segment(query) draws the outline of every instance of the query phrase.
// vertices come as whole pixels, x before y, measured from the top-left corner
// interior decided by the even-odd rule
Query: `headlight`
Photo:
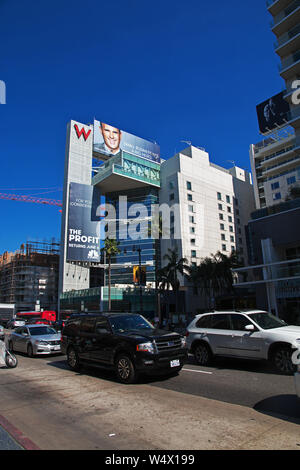
[[[187,346],[186,337],[184,336],[182,337],[181,338],[181,347],[184,348]]]
[[[147,343],[142,343],[137,345],[136,347],[136,351],[140,351],[147,352],[154,354],[155,353],[155,349],[153,343],[149,342]]]

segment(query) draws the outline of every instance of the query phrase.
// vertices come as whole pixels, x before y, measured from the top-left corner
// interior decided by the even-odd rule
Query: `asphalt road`
[[[285,376],[274,372],[272,366],[266,362],[241,360],[220,358],[216,359],[213,367],[201,367],[195,363],[193,356],[189,356],[189,360],[180,373],[174,377],[163,378],[143,377],[138,382],[151,386],[211,399],[252,408],[263,413],[286,418],[300,424],[300,399],[296,396],[293,376]],[[65,360],[65,356],[41,356],[38,360],[43,361],[56,367],[69,370]],[[88,367],[84,370],[87,375],[99,377],[109,381],[115,381],[115,376],[113,372],[104,370],[94,369]],[[32,361],[24,355],[16,353],[20,359],[26,363]]]
[[[167,379],[155,378],[142,378],[138,385],[126,386],[118,383],[113,372],[85,367],[79,374],[69,371],[65,356],[42,356],[32,359],[17,353],[19,364],[16,369],[0,368],[0,449],[6,449],[17,444],[1,428],[1,415],[23,433],[24,442],[28,439],[43,449],[64,448],[97,449],[163,449],[198,448],[208,449],[217,448],[256,448],[261,445],[263,435],[266,448],[277,448],[279,438],[281,448],[300,448],[300,401],[295,394],[293,378],[277,374],[265,363],[218,359],[213,367],[205,368],[197,366],[191,357],[179,375]],[[164,429],[165,441],[157,429]],[[195,442],[190,440],[190,435],[195,436]],[[249,435],[253,441],[248,443]]]
[[[189,355],[189,361],[178,376],[165,381],[153,382],[147,382],[152,386],[160,387],[238,405],[250,407],[263,413],[285,417],[300,424],[300,399],[296,396],[293,376],[284,376],[274,372],[272,366],[266,362],[262,362],[220,358],[216,359],[213,367],[201,367],[195,364],[193,357]]]

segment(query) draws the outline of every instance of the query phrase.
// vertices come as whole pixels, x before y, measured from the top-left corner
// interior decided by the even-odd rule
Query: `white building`
[[[161,251],[162,255],[167,252],[168,248],[174,249],[177,244],[179,256],[187,258],[189,264],[199,264],[201,259],[219,251],[228,255],[234,250],[240,253],[241,261],[247,265],[247,246],[245,232],[245,226],[250,218],[250,214],[255,208],[253,188],[250,173],[236,166],[228,170],[210,162],[209,155],[205,150],[191,146],[161,164],[161,179],[160,204],[165,203],[169,205],[179,204],[179,221],[175,221],[171,215],[171,239],[162,239],[161,244]],[[162,258],[162,265],[166,264]]]

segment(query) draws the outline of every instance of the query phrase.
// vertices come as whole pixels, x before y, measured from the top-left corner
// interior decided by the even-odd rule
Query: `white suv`
[[[285,374],[293,374],[295,367],[291,359],[295,344],[300,343],[300,326],[289,326],[282,320],[265,311],[257,310],[249,311],[233,311],[213,312],[197,315],[187,328],[187,343],[189,350],[194,356],[197,363],[203,365],[208,365],[214,356],[224,356],[250,359],[269,360],[273,363],[278,371]]]

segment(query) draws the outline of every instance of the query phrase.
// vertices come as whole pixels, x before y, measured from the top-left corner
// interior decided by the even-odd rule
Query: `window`
[[[223,214],[219,214],[219,218],[220,220],[224,220]]]
[[[236,215],[239,215],[239,209],[236,209]]]
[[[226,202],[230,204],[231,200],[230,201],[230,196],[226,195]]]
[[[230,316],[232,317],[231,318],[232,330],[240,331],[244,331],[246,325],[252,324],[252,322],[246,317],[242,315],[238,315],[234,314]]]
[[[194,220],[194,216],[189,216],[189,222],[191,223],[195,223]]]
[[[195,233],[195,227],[190,227],[190,233],[193,234]]]
[[[194,258],[196,257],[196,250],[191,250],[191,257]]]
[[[231,213],[231,207],[229,206],[227,206],[227,212],[230,213]]]
[[[189,212],[194,212],[194,208],[193,205],[188,205],[188,208]]]
[[[273,195],[273,200],[280,200],[281,198],[281,193],[279,192],[275,193]]]
[[[233,242],[234,242],[234,236],[230,236],[230,241]]]
[[[218,192],[217,195],[217,199],[221,201],[222,200],[222,196],[221,193]]]
[[[224,224],[221,223],[220,225],[220,229],[223,230],[225,230],[225,228]]]
[[[222,251],[227,251],[226,245],[224,244],[222,244]]]
[[[191,182],[187,181],[186,184],[187,190],[192,190],[192,186]]]
[[[174,197],[175,199],[174,193],[172,193],[169,195],[169,199],[170,201],[174,200]]]
[[[230,315],[228,314],[214,314],[216,315],[212,315],[211,324],[210,328],[217,329],[222,329],[229,330],[231,329],[230,320]]]
[[[287,184],[290,185],[295,183],[296,181],[296,176],[292,176],[292,177],[287,178]]]
[[[218,208],[219,210],[223,210],[223,208],[222,204],[218,204]]]
[[[211,326],[212,315],[207,315],[205,316],[200,318],[196,324],[196,327],[199,328],[210,328]]]
[[[228,220],[231,224],[233,220],[232,217],[232,216],[228,216]]]
[[[280,185],[279,182],[276,182],[271,184],[271,189],[274,190],[279,189]]]
[[[104,318],[98,318],[96,322],[96,332],[99,334],[109,333],[110,332],[110,328],[106,319]]]
[[[191,245],[195,245],[196,241],[195,239],[191,239],[190,241]]]
[[[225,234],[221,234],[221,240],[225,240],[223,241],[227,240],[225,238]]]
[[[187,199],[188,201],[192,201],[193,200],[192,195],[193,194],[187,194]]]
[[[81,321],[81,326],[80,330],[87,333],[92,333],[94,332],[95,318],[86,318]]]
[[[235,246],[231,246],[231,251],[234,252],[235,250]]]
[[[233,232],[233,226],[229,226],[229,231],[232,232]]]

